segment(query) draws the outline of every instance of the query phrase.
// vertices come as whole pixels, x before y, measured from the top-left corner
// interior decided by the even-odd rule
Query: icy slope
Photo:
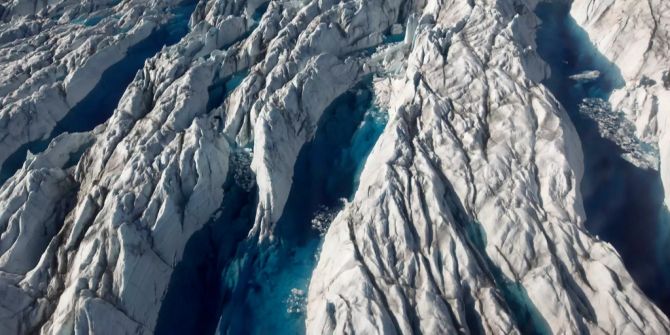
[[[670,331],[668,319],[644,296],[625,269],[615,249],[586,232],[580,186],[583,164],[578,135],[561,105],[540,82],[550,74],[535,50],[536,1],[477,0],[425,1],[378,0],[320,1],[198,1],[55,2],[45,7],[43,2],[17,0],[0,4],[2,57],[0,161],[19,160],[0,190],[0,334],[143,333],[178,331],[186,333],[289,333],[617,333],[662,334]],[[134,59],[137,46],[147,58],[118,89],[118,101],[95,102],[110,89],[100,85],[123,59]],[[91,110],[104,123],[89,122]],[[33,147],[42,152],[22,158]]]
[[[2,182],[19,168],[28,150],[34,151],[43,149],[51,138],[64,130],[60,122],[67,114],[75,114],[82,108],[87,110],[79,112],[79,122],[87,123],[81,119],[100,120],[99,114],[104,115],[101,121],[105,120],[117,104],[121,94],[145,59],[158,51],[165,41],[155,42],[170,35],[174,35],[172,43],[185,33],[189,18],[169,8],[176,8],[177,1],[102,1],[85,4],[73,1],[59,1],[45,7],[43,2],[18,0],[7,4],[0,16],[1,65],[3,81],[0,86],[0,164],[3,168],[0,177]],[[119,95],[109,102],[101,97],[105,95]],[[108,86],[100,88],[100,79],[108,82],[101,84]],[[38,144],[39,140],[47,140],[45,144]],[[88,98],[94,102],[86,104]]]
[[[583,213],[579,191],[581,155],[577,137],[564,112],[545,89],[537,84],[543,73],[533,49],[531,4],[512,6],[503,1],[467,3],[425,7],[412,52],[408,55],[407,72],[396,81],[390,122],[369,159],[356,197],[332,223],[309,289],[308,332],[461,333],[526,333],[667,333],[668,321],[636,288],[612,247],[589,236],[582,228]]]

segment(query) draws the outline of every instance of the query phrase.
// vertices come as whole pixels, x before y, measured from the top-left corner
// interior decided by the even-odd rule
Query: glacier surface
[[[670,3],[662,0],[317,0],[90,0],[11,0],[0,2],[0,328],[0,334],[134,334],[159,333],[284,334],[668,334],[670,305],[667,203],[663,190],[670,188],[668,115],[670,107]]]

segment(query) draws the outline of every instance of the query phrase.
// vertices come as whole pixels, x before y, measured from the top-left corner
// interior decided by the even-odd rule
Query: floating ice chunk
[[[396,35],[404,33],[403,32],[403,26],[400,24],[396,23],[391,26],[391,31],[389,32],[393,35]]]
[[[599,71],[595,70],[591,71],[587,71],[577,74],[568,77],[571,79],[575,81],[582,82],[586,82],[593,81],[599,78],[601,74]]]
[[[639,168],[659,170],[659,154],[657,146],[640,140],[636,135],[635,130],[635,126],[631,121],[626,118],[624,114],[613,110],[607,101],[600,99],[586,99],[580,106],[580,112],[596,122],[601,136],[614,142],[623,150],[622,157]]]
[[[336,216],[337,212],[327,207],[322,206],[317,212],[311,222],[312,228],[319,232],[320,235],[323,236],[325,235],[331,223]]]
[[[297,314],[304,313],[306,304],[306,293],[304,290],[296,288],[292,288],[289,296],[286,302],[287,306],[287,313],[292,314]]]

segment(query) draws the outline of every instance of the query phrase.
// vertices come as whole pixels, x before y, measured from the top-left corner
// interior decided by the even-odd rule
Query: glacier
[[[278,334],[670,334],[669,186],[667,117],[670,107],[670,3],[660,0],[272,0],[52,0],[6,0],[0,5],[0,334],[134,334],[157,333]]]

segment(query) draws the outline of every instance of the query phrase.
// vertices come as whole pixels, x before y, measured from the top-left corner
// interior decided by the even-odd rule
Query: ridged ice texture
[[[17,0],[0,4],[1,75],[0,162],[22,146],[44,138],[50,146],[36,156],[30,155],[0,188],[0,334],[153,333],[173,274],[192,235],[214,219],[227,196],[225,185],[229,175],[240,176],[234,162],[240,150],[250,150],[257,194],[256,210],[246,239],[237,250],[239,259],[221,271],[243,292],[247,259],[256,259],[281,242],[276,233],[291,188],[293,169],[302,147],[315,136],[322,114],[335,99],[369,76],[374,76],[374,94],[389,114],[387,126],[365,164],[355,196],[334,219],[325,237],[308,292],[306,328],[308,333],[620,333],[661,334],[670,332],[669,320],[644,296],[631,279],[614,249],[583,230],[584,215],[579,191],[582,161],[578,138],[565,111],[540,83],[549,73],[534,49],[535,1],[476,0],[418,1],[385,0],[311,1],[271,1],[265,10],[262,1],[201,0],[197,3],[165,1],[68,1],[52,2]],[[120,61],[137,45],[176,19],[188,21],[189,32],[175,44],[161,49],[146,61],[126,88],[111,116],[102,125],[74,134],[49,135],[59,122],[92,92],[105,71]],[[402,42],[387,37],[398,33],[400,23],[408,34]],[[227,91],[220,102],[211,92],[223,85]]]
[[[86,3],[66,0],[54,1],[47,6],[45,1],[19,0],[0,4],[0,58],[2,81],[0,91],[0,166],[14,152],[27,143],[47,138],[59,121],[91,92],[107,69],[124,58],[130,49],[146,40],[154,31],[165,25],[171,16],[167,9],[174,1],[90,1]],[[25,158],[25,148],[19,156]],[[91,21],[83,20],[91,16]]]
[[[498,1],[449,1],[441,4],[428,2],[423,11],[411,53],[407,57],[407,72],[392,85],[393,106],[387,128],[369,158],[355,198],[331,225],[309,288],[308,333],[510,333],[667,333],[668,319],[649,302],[627,274],[613,247],[588,235],[582,228],[583,212],[579,190],[582,164],[578,138],[562,108],[537,81],[544,75],[533,46],[533,3]]]

